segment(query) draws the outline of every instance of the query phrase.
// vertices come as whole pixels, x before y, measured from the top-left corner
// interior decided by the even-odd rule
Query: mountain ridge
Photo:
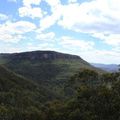
[[[67,82],[69,82],[69,79],[76,73],[81,69],[85,69],[83,68],[95,70],[99,72],[104,72],[98,69],[97,69],[84,60],[80,57],[75,55],[66,54],[53,51],[34,51],[30,52],[17,53],[9,54],[1,54],[0,57],[0,64],[4,65],[6,67],[16,73],[23,76],[28,79],[33,81],[38,84],[58,93],[55,93],[60,95],[62,92],[64,95],[64,87]]]
[[[54,51],[50,51],[46,50],[48,51],[31,51],[27,52],[13,53],[1,53],[0,56],[6,58],[7,57],[11,57],[12,61],[13,60],[17,58],[21,59],[21,58],[33,60],[35,59],[40,60],[48,60],[63,59],[80,59],[82,58],[76,55],[74,55],[63,53],[58,52]]]
[[[118,72],[119,70],[119,64],[106,64],[96,63],[92,63],[90,64],[96,67],[104,70],[110,72]]]

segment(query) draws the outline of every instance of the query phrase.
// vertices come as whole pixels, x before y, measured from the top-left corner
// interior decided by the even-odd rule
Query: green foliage
[[[3,58],[0,62],[2,63],[10,69],[11,69],[15,72],[12,72],[6,68],[0,65],[0,120],[119,120],[120,118],[120,73],[106,73],[102,74],[97,71],[94,71],[95,68],[91,67],[89,64],[84,61],[76,59],[72,60],[66,59],[56,59],[40,61],[35,59],[26,59],[26,53],[22,58],[21,57],[13,59],[16,61],[10,60],[7,54],[7,60],[4,61]],[[21,74],[19,75],[15,73]]]
[[[43,103],[44,103],[47,101],[51,101],[53,98],[56,99],[56,95],[55,95],[51,92],[46,89],[41,87],[37,85],[33,82],[22,77],[17,75],[16,74],[1,66],[0,67],[0,119],[3,120],[28,120],[26,119],[33,120],[38,120],[42,117],[44,117],[40,109]]]
[[[78,72],[78,73],[71,77],[70,82],[75,85],[76,82],[77,84],[76,85],[84,84],[88,84],[91,85],[89,84],[94,85],[99,84],[100,80],[100,74],[96,71],[89,69],[83,69]]]
[[[94,71],[88,70],[85,70],[81,71],[70,79],[73,79],[72,84],[76,84],[76,80],[78,81],[92,79],[90,80],[95,80],[96,77],[96,79],[99,77],[99,79],[103,80],[103,84],[100,84],[96,86],[92,86],[89,84],[78,84],[80,85],[78,90],[77,91],[77,95],[72,99],[68,100],[65,102],[59,102],[55,103],[53,102],[47,107],[49,108],[47,112],[49,116],[46,117],[48,118],[47,120],[81,120],[119,120],[120,118],[120,82],[118,78],[120,77],[120,73],[107,73],[99,76],[96,72]],[[108,87],[108,83],[110,83],[110,87]]]
[[[95,71],[86,69],[82,70],[76,74],[70,79],[72,80],[73,78],[72,84],[67,84],[67,88],[68,87],[77,92],[75,96],[75,93],[72,98],[67,99],[63,100],[59,99],[60,100],[54,100],[57,98],[52,99],[52,102],[50,96],[53,98],[54,94],[50,93],[43,88],[40,88],[40,86],[29,80],[24,79],[23,77],[19,76],[14,73],[3,67],[0,67],[0,119],[5,120],[119,120],[120,118],[120,83],[119,79],[120,75],[119,73],[113,73],[100,75],[96,72]],[[94,85],[90,85],[94,83],[95,82],[89,83],[89,81],[100,80],[100,79],[104,81],[104,84]],[[78,87],[77,91],[73,87],[76,82],[79,83],[77,87]],[[111,83],[111,87],[108,87],[108,83]],[[81,81],[88,81],[86,82],[82,82],[82,84],[81,85]]]
[[[59,97],[63,98],[67,95],[69,96],[70,94],[65,94],[64,91],[65,84],[68,83],[71,76],[72,76],[78,71],[83,68],[87,68],[99,71],[101,72],[101,71],[95,68],[85,61],[79,57],[77,56],[68,55],[51,51],[35,51],[33,52],[29,52],[14,54],[1,54],[0,57],[0,64],[4,64],[4,66],[5,66],[16,73],[23,76],[28,79],[33,81],[45,88],[46,88],[50,91],[52,91],[55,95],[56,93]]]
[[[60,106],[60,102],[58,107],[58,104],[51,103],[51,106],[50,106],[48,111],[52,111],[50,112],[49,113],[49,118],[53,118],[53,120],[90,120],[119,120],[120,118],[120,92],[118,89],[120,86],[118,87],[118,83],[114,85],[113,85],[111,89],[108,88],[104,86],[100,86],[97,88],[93,88],[86,86],[82,86],[79,88],[77,96],[72,101],[68,101],[65,103],[63,105],[62,101]],[[120,85],[120,81],[119,84]],[[61,110],[62,108],[62,112]]]

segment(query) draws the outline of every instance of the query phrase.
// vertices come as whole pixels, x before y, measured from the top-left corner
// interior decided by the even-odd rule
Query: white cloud
[[[68,0],[68,3],[76,3],[78,1],[76,0]]]
[[[110,23],[109,19],[103,14],[103,9],[105,10],[107,9],[105,5],[105,2],[101,3],[100,0],[95,0],[91,2],[85,2],[81,4],[75,3],[76,4],[71,4],[64,6],[63,15],[62,14],[63,18],[59,23],[61,25],[69,29],[71,29],[82,32],[93,32],[95,28],[99,27],[101,27],[99,26],[104,27],[99,24],[103,23],[104,24],[108,22],[108,24]],[[98,29],[96,30],[100,30],[102,29]]]
[[[77,4],[77,0],[68,0],[70,4],[64,5],[62,5],[60,0],[43,0],[50,6],[51,10],[51,15],[47,14],[48,15],[44,16],[43,17],[44,11],[40,10],[42,9],[37,7],[33,8],[31,6],[32,4],[37,5],[41,4],[41,0],[23,0],[23,7],[19,8],[19,13],[21,17],[26,16],[34,18],[38,17],[39,19],[40,17],[40,27],[41,31],[43,31],[49,28],[53,25],[57,23],[64,28],[79,32],[86,33],[90,34],[90,35],[99,38],[97,37],[98,35],[96,34],[100,34],[100,39],[101,37],[101,35],[105,43],[109,44],[110,45],[119,45],[120,21],[120,15],[119,17],[120,11],[120,2],[119,0],[113,1],[115,0],[93,0],[88,2],[78,3]],[[107,33],[107,37],[106,35]]]
[[[23,39],[24,37],[21,35],[17,35],[13,34],[15,35],[7,34],[1,34],[0,32],[0,41],[9,42],[16,43]]]
[[[105,43],[114,47],[120,46],[120,34],[107,34],[99,33],[95,33],[93,34],[92,35],[92,36],[97,38],[103,40],[104,43],[105,41]]]
[[[27,51],[41,50],[55,50],[54,45],[50,43],[47,43],[39,44],[35,46],[33,44],[29,43],[26,49],[27,49]]]
[[[36,39],[40,40],[41,41],[48,41],[49,42],[54,41],[55,35],[55,33],[54,32],[51,32],[47,33],[38,33],[36,37]]]
[[[10,53],[23,52],[20,48],[12,47],[8,47],[10,46],[6,47],[5,47],[1,49],[0,47],[0,52],[3,53]]]
[[[59,14],[61,14],[60,11],[60,9],[57,9],[55,13],[54,13],[50,16],[44,17],[46,18],[41,19],[40,24],[41,31],[42,30],[44,30],[51,27],[51,26],[55,24],[60,16]]]
[[[94,42],[87,41],[83,40],[77,40],[70,37],[65,36],[61,38],[61,40],[60,44],[62,44],[62,46],[68,49],[71,49],[74,50],[72,49],[80,51],[85,51],[92,50],[94,46]]]
[[[61,44],[63,49],[62,50],[62,51],[72,53],[70,54],[75,54],[80,56],[84,59],[89,62],[95,62],[102,63],[111,64],[109,63],[119,64],[120,58],[120,48],[119,46],[112,48],[114,49],[108,50],[104,49],[98,50],[100,49],[95,48],[95,43],[91,41],[79,40],[77,40],[73,38],[66,36],[65,36],[61,38],[60,46]],[[114,41],[112,44],[111,42],[112,46],[114,42],[115,45]]]
[[[62,14],[62,9],[63,5],[62,7],[60,0],[46,0],[46,4],[47,3],[50,5],[52,14],[50,15],[45,16],[45,17],[40,20],[40,26],[41,30],[44,30],[50,27],[56,23],[60,18]]]
[[[116,44],[120,41],[118,36],[120,36],[117,34],[120,34],[120,15],[119,17],[120,11],[120,1],[118,0],[93,0],[88,2],[84,2],[81,4],[76,3],[65,5],[63,6],[62,13],[62,19],[59,20],[58,23],[60,25],[67,29],[68,29],[79,32],[85,33],[89,33],[90,35],[97,34],[103,34],[101,35],[105,37],[104,38],[105,42],[109,44]],[[109,36],[104,36],[106,34]]]
[[[26,21],[21,21],[13,22],[7,21],[5,24],[1,25],[0,31],[1,33],[3,29],[4,32],[12,33],[21,34],[23,34],[27,32],[33,31],[36,27],[36,25],[30,22]]]
[[[48,3],[51,8],[52,12],[54,12],[55,8],[57,8],[60,4],[61,6],[61,1],[59,0],[45,0],[46,2],[47,3]]]
[[[100,39],[105,43],[107,44],[105,48],[101,50],[97,50],[100,48],[94,48],[95,44],[91,41],[88,41],[76,39],[64,36],[58,42],[59,46],[68,52],[73,51],[73,55],[75,53],[81,56],[87,60],[88,61],[94,61],[110,63],[116,62],[117,64],[120,60],[120,15],[120,0],[92,0],[88,2],[77,3],[77,0],[67,0],[69,4],[62,5],[60,0],[44,0],[49,6],[50,7],[50,11],[46,11],[47,15],[44,15],[44,12],[40,6],[42,0],[23,0],[23,5],[19,10],[19,15],[22,17],[39,18],[40,26],[40,32],[34,37],[40,40],[44,40],[46,42],[47,39],[51,41],[50,39],[54,39],[55,37],[54,33],[51,32],[47,34],[45,30],[49,28],[53,25],[57,24],[63,27],[63,28],[82,33],[87,33],[92,36],[96,38]],[[0,35],[0,40],[4,40],[4,38],[9,41],[14,41],[24,39],[23,33],[29,32],[35,29],[37,27],[33,24],[29,24],[30,22],[28,24],[23,22],[22,23],[16,22],[17,23],[6,22],[5,25],[0,25],[0,33],[4,33]],[[45,49],[49,48],[50,42],[45,44],[41,43],[40,45],[34,46],[32,45],[28,47],[30,48],[37,49]],[[106,50],[108,45],[112,46],[112,50]],[[55,48],[56,43],[55,45],[51,44],[51,49]]]
[[[30,17],[34,19],[35,18],[42,18],[43,14],[41,8],[37,7],[34,8],[30,7],[22,7],[20,8],[19,9],[19,13],[20,17]]]
[[[23,0],[23,5],[27,7],[30,7],[32,5],[39,5],[41,2],[41,0]]]
[[[69,0],[69,4],[70,3],[72,4],[62,5],[60,1],[61,0],[44,0],[50,5],[51,9],[51,15],[48,15],[44,17],[44,18],[40,20],[40,26],[43,30],[48,28],[55,24],[56,22],[63,27],[74,31],[86,33],[100,33],[119,34],[120,28],[120,15],[119,17],[120,11],[120,2],[119,0],[113,1],[115,0],[92,0],[88,2],[79,3],[75,2],[78,0]]]
[[[3,21],[7,20],[8,18],[8,16],[4,14],[0,13],[0,20]]]
[[[6,23],[2,24],[0,24],[0,41],[9,42],[17,42],[21,40],[22,39],[24,39],[24,34],[32,31],[37,27],[32,23],[27,21],[23,21],[13,22],[7,21]]]
[[[82,52],[78,53],[80,56],[89,62],[93,62],[92,63],[94,62],[99,63],[110,64],[114,63],[115,64],[119,64],[120,62],[120,52],[118,52],[111,50],[97,50],[95,49],[91,51]]]
[[[42,18],[42,17],[44,13],[41,9],[40,7],[32,7],[32,5],[39,5],[41,2],[41,0],[23,0],[23,6],[18,9],[19,15],[21,17],[30,17],[34,19],[35,18]]]
[[[88,2],[78,3],[77,4],[76,0],[71,0],[68,2],[75,2],[70,4],[64,5],[62,5],[59,0],[55,1],[47,0],[46,1],[51,7],[52,14],[47,16],[40,20],[40,24],[41,30],[44,30],[50,27],[56,23],[61,26],[67,29],[83,33],[87,33],[90,34],[90,35],[103,40],[103,42],[108,43],[106,44],[116,46],[120,45],[120,22],[120,15],[119,17],[120,11],[120,1],[118,0],[93,0]]]

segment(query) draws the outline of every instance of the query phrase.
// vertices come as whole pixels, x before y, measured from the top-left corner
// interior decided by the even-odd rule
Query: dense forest
[[[64,90],[66,91],[70,91],[66,94],[71,94],[74,90],[74,94],[65,99],[60,99],[59,97],[53,98],[55,99],[50,98],[51,93],[46,93],[49,91],[40,91],[44,89],[36,85],[29,81],[29,82],[20,76],[18,76],[15,74],[10,72],[10,71],[3,67],[1,67],[0,70],[1,75],[0,76],[0,119],[3,120],[119,120],[120,114],[120,74],[119,72],[115,73],[108,73],[100,74],[93,70],[85,69],[82,70],[77,73],[69,79],[69,83],[66,84]]]
[[[0,54],[0,120],[120,120],[120,72],[108,73],[110,72],[103,71],[92,66],[88,63],[79,57],[71,55],[54,52],[44,51],[46,52],[36,51],[37,52],[32,52],[16,54]]]

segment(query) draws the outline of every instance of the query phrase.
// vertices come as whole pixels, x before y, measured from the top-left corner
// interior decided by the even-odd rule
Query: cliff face
[[[74,59],[81,59],[79,56],[66,54],[61,53],[52,51],[32,51],[34,52],[29,52],[19,53],[15,53],[10,55],[11,59],[14,59],[12,60],[16,59],[20,59],[35,60],[48,60],[63,59],[69,59],[67,60]]]

